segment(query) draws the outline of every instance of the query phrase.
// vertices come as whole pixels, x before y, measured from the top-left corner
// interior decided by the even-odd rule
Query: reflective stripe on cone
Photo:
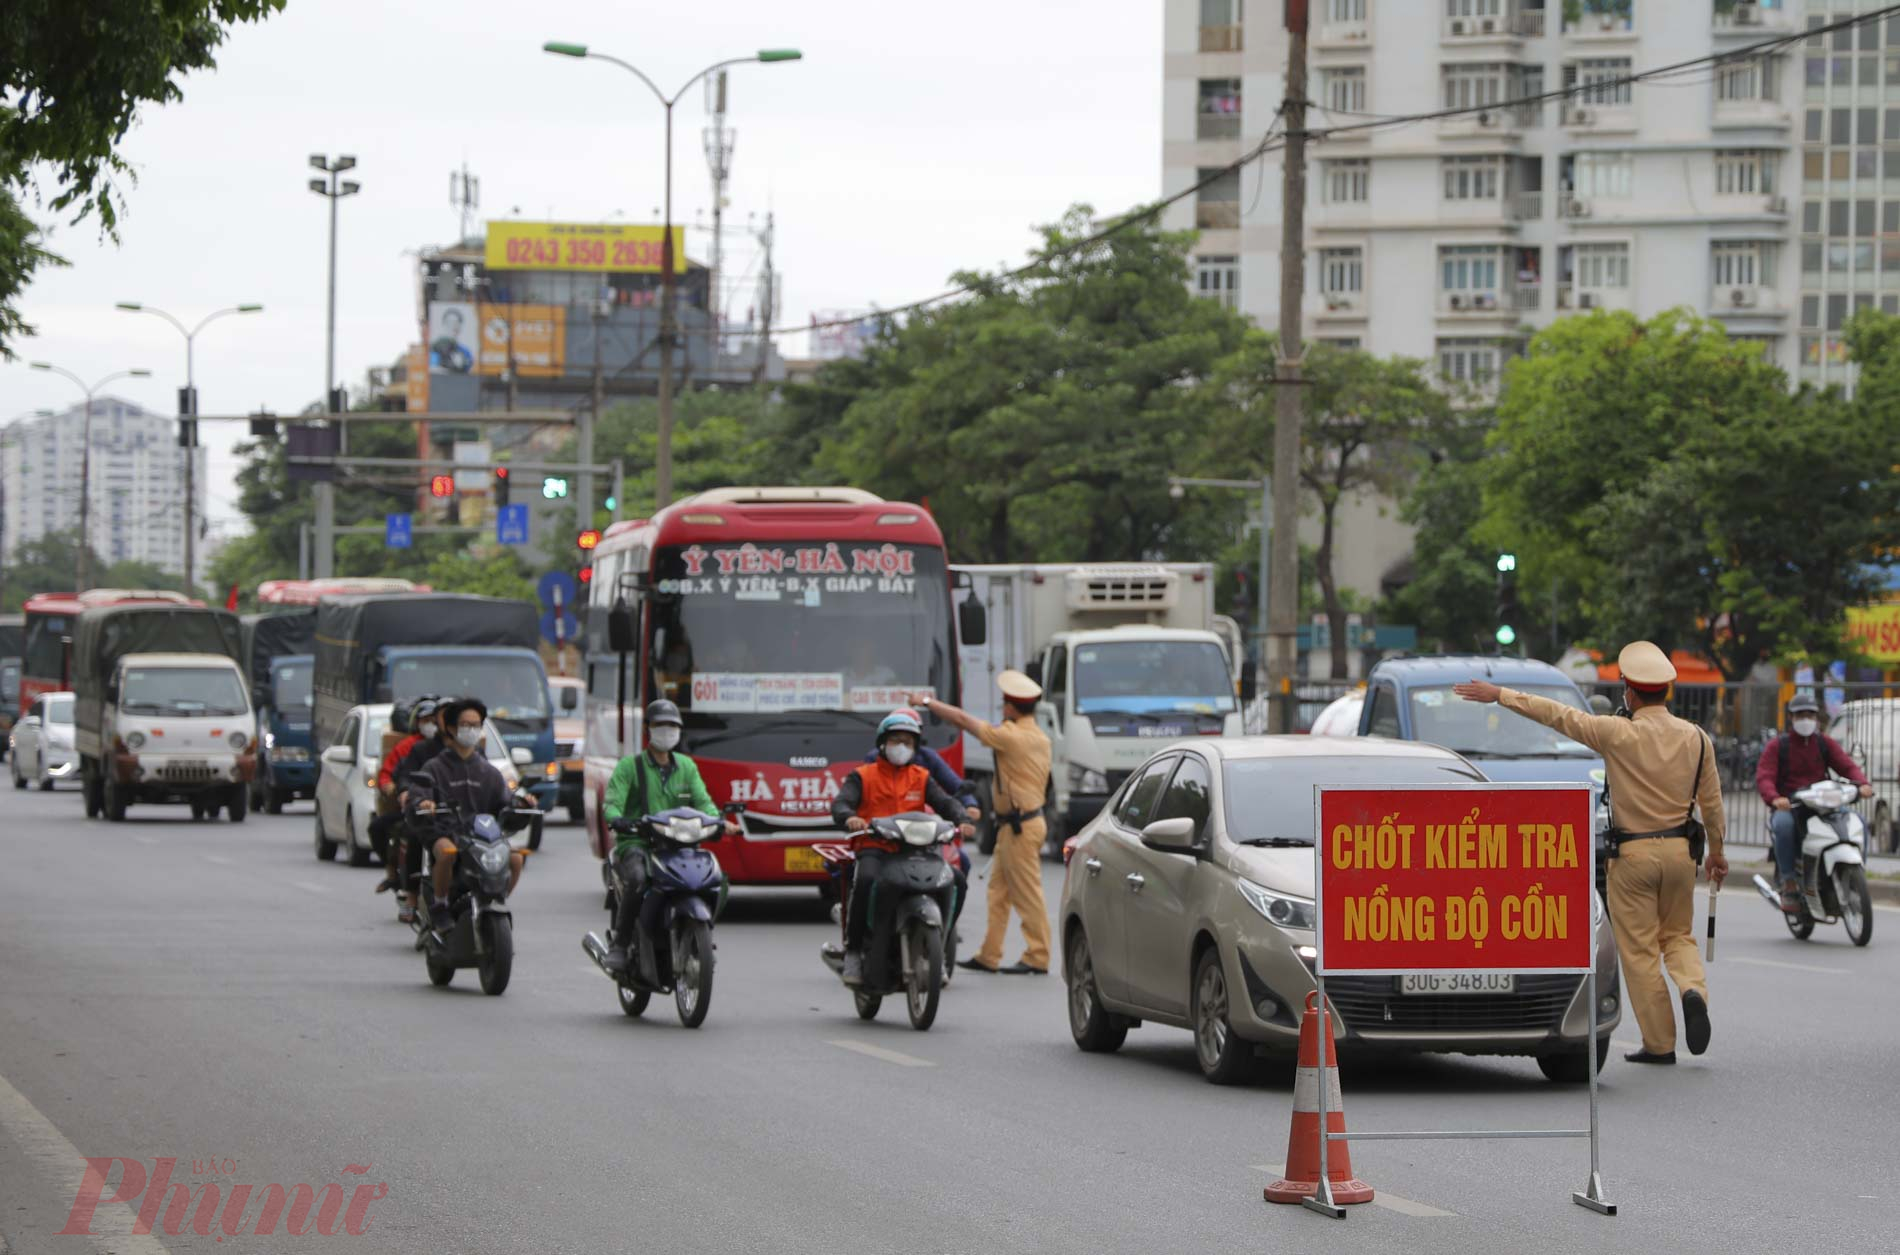
[[[1284,1178],[1269,1185],[1263,1191],[1266,1202],[1296,1204],[1317,1194],[1320,1170],[1319,1086],[1326,1085],[1327,1129],[1343,1135],[1346,1129],[1330,1015],[1325,1017],[1325,1062],[1322,1070],[1319,1057],[1320,1016],[1317,991],[1309,994],[1302,1019],[1293,1108]],[[1327,1174],[1333,1201],[1341,1205],[1371,1202],[1374,1196],[1373,1188],[1353,1176],[1347,1141],[1333,1141],[1328,1149]]]

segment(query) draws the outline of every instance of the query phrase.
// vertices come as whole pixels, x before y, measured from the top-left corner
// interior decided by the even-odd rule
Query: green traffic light
[[[1517,634],[1514,628],[1508,624],[1503,624],[1496,629],[1495,638],[1500,645],[1508,646],[1516,642]]]
[[[605,499],[604,508],[609,511],[613,511],[617,509],[617,498],[613,496],[609,496]]]
[[[1501,573],[1516,571],[1517,562],[1514,553],[1502,553],[1497,557],[1496,568]]]

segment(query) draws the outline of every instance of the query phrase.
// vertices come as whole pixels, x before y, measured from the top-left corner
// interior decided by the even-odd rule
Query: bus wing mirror
[[[631,605],[625,597],[617,597],[609,613],[608,627],[609,643],[613,652],[624,654],[634,652],[636,648],[635,616]]]
[[[958,604],[958,616],[959,634],[963,644],[971,646],[980,646],[987,643],[987,619],[986,610],[972,588],[969,595]]]

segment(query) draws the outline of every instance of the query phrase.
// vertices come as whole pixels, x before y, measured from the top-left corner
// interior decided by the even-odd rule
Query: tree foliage
[[[4,571],[4,595],[0,597],[0,612],[18,612],[27,597],[41,593],[72,593],[81,550],[77,527],[65,531],[48,533],[20,545]],[[89,569],[96,572],[96,584],[101,587],[168,590],[202,595],[202,590],[189,590],[180,574],[167,573],[154,565],[138,561],[107,562],[94,551]]]

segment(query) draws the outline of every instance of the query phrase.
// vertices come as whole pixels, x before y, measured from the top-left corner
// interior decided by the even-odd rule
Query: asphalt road
[[[738,892],[718,930],[718,979],[707,1026],[687,1032],[658,1000],[642,1022],[627,1019],[577,943],[603,919],[598,874],[576,828],[553,827],[516,900],[518,962],[505,997],[482,997],[470,972],[435,991],[370,872],[313,861],[308,806],[243,824],[192,824],[173,809],[137,809],[123,826],[84,821],[75,794],[4,793],[0,831],[0,1247],[15,1254],[340,1248],[367,1251],[1171,1252],[1190,1249],[1443,1252],[1881,1250],[1900,1229],[1892,1130],[1899,1124],[1900,912],[1881,907],[1872,948],[1853,950],[1838,927],[1798,944],[1752,894],[1724,894],[1711,1053],[1667,1071],[1612,1062],[1603,1075],[1603,1173],[1619,1217],[1596,1217],[1569,1202],[1588,1166],[1583,1142],[1359,1143],[1352,1164],[1382,1197],[1341,1222],[1262,1202],[1260,1191],[1285,1154],[1292,1085],[1284,1071],[1249,1089],[1216,1089],[1200,1079],[1185,1032],[1144,1027],[1116,1057],[1082,1056],[1069,1041],[1059,978],[958,975],[932,1032],[912,1033],[896,1005],[867,1025],[815,952],[832,930],[811,894]],[[254,1185],[388,1185],[360,1237],[61,1236],[86,1157],[176,1158],[175,1179]],[[1343,1081],[1351,1129],[1574,1126],[1585,1118],[1584,1090],[1551,1087],[1529,1060],[1427,1059],[1401,1066],[1348,1063]],[[102,1206],[95,1233],[130,1217]],[[1053,907],[1061,870],[1045,874]]]

